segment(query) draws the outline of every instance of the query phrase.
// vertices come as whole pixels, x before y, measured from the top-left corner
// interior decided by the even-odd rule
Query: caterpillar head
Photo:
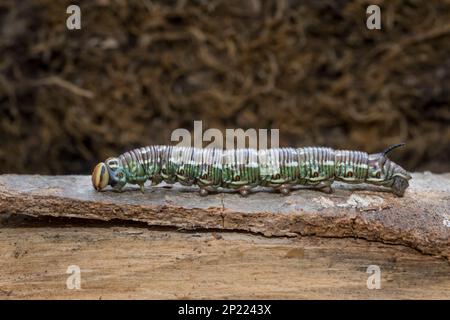
[[[108,185],[109,185],[115,188],[122,188],[126,183],[126,173],[124,169],[117,158],[109,158],[104,162],[97,164],[92,173],[92,183],[94,188],[98,191],[102,190]]]
[[[387,158],[387,154],[394,149],[404,145],[404,143],[388,147],[387,149],[380,153],[369,155],[368,171],[368,175],[366,182],[377,185],[381,185],[386,187],[390,187],[396,196],[402,196],[409,185],[408,180],[411,180],[411,175],[399,165]]]

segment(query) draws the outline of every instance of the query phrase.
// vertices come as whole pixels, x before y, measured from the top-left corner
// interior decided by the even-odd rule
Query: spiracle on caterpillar
[[[331,186],[334,181],[349,183],[365,183],[389,188],[396,196],[403,196],[411,176],[405,169],[387,158],[387,154],[404,143],[391,146],[379,153],[371,154],[359,151],[339,150],[323,147],[257,149],[237,149],[225,150],[213,148],[200,148],[165,146],[149,146],[135,149],[97,164],[92,173],[92,184],[98,192],[109,185],[120,192],[126,183],[139,185],[144,193],[144,184],[148,179],[155,185],[164,181],[169,184],[179,183],[183,185],[199,185],[200,195],[205,196],[222,188],[237,190],[241,195],[246,196],[257,186],[271,187],[287,195],[294,186],[308,186],[328,193],[332,191]]]

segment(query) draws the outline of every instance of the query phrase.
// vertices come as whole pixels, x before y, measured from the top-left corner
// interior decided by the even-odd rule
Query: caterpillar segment
[[[224,150],[213,148],[204,149],[185,147],[161,146],[149,146],[128,151],[117,157],[109,158],[95,167],[92,176],[92,182],[95,189],[99,191],[109,185],[120,192],[127,183],[139,185],[142,192],[144,192],[144,183],[149,180],[155,185],[163,181],[169,184],[179,183],[186,186],[199,185],[201,196],[205,196],[222,188],[235,190],[245,197],[257,186],[270,187],[286,195],[293,187],[301,185],[320,190],[328,193],[332,192],[331,184],[335,181],[347,183],[366,183],[390,188],[392,192],[398,196],[403,196],[411,178],[410,173],[386,157],[389,152],[404,144],[392,145],[382,152],[374,154],[349,150],[335,150],[323,147],[289,148],[277,148],[261,150],[249,149],[238,149]]]

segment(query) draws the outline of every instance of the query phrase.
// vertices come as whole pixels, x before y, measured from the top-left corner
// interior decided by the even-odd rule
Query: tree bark
[[[450,299],[450,264],[446,260],[419,253],[414,249],[351,238],[289,237],[271,237],[239,232],[217,232],[208,230],[180,232],[173,228],[161,227],[149,227],[144,224],[127,221],[102,221],[45,217],[37,218],[20,215],[0,215],[0,300],[5,299]],[[75,268],[79,268],[80,288],[74,287],[72,282]],[[379,285],[370,279],[376,276],[373,266],[379,267]],[[72,287],[67,286],[68,279]]]
[[[171,226],[183,229],[208,229],[248,231],[269,236],[311,236],[345,238],[358,238],[390,244],[398,244],[411,247],[423,253],[440,256],[450,260],[450,174],[415,173],[404,197],[400,198],[371,186],[364,187],[334,183],[334,193],[326,194],[312,190],[297,190],[288,196],[270,192],[257,192],[244,198],[237,194],[223,193],[200,197],[195,187],[146,187],[145,194],[140,193],[137,187],[129,186],[121,194],[110,190],[97,192],[92,188],[89,176],[0,175],[0,213],[40,216],[70,217],[105,220],[117,219],[139,221],[155,226]]]

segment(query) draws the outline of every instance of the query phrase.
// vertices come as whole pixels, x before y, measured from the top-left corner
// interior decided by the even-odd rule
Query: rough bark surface
[[[20,215],[0,215],[0,299],[236,299],[450,299],[450,264],[446,260],[422,254],[411,248],[349,238],[344,239],[312,237],[267,237],[239,232],[191,231],[180,232],[173,228],[149,227],[144,224],[125,221],[101,221],[45,217],[37,218]],[[366,272],[371,264],[380,267],[380,289],[368,290],[367,281],[375,274]],[[67,288],[74,271],[69,266],[78,266],[80,270],[80,290]]]
[[[185,229],[212,229],[248,231],[269,236],[312,236],[344,238],[349,237],[408,246],[427,254],[436,255],[450,259],[450,174],[437,175],[428,173],[415,173],[411,185],[402,199],[373,187],[363,189],[359,186],[336,184],[332,195],[310,190],[297,190],[288,196],[265,192],[257,192],[244,199],[238,194],[224,193],[200,197],[194,188],[176,186],[169,188],[162,186],[147,188],[144,195],[135,187],[129,187],[121,193],[111,191],[97,192],[92,188],[89,176],[0,175],[0,213],[40,216],[70,217],[105,220],[117,219],[139,221],[155,226],[170,226]]]

